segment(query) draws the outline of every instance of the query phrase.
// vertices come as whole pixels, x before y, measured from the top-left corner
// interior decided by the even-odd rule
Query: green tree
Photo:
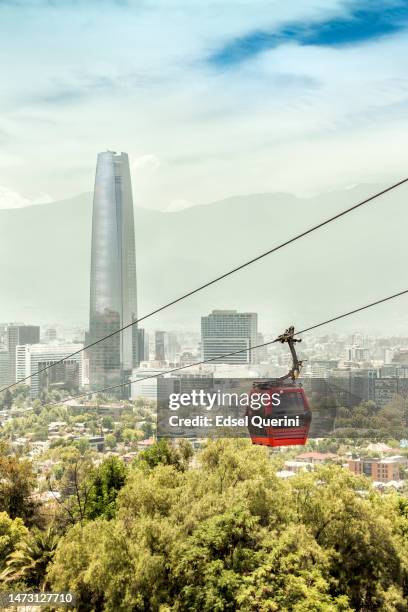
[[[21,518],[11,519],[6,512],[0,512],[0,573],[4,566],[7,558],[12,553],[20,541],[28,534],[28,530],[24,525],[24,524]]]
[[[35,475],[30,461],[26,459],[22,459],[13,454],[6,444],[0,442],[0,512],[6,512],[13,519],[19,517],[25,521],[30,523],[34,520],[36,507],[32,499],[32,495],[35,484]]]
[[[136,464],[152,469],[158,465],[173,465],[179,470],[184,470],[188,467],[188,462],[192,454],[192,450],[191,445],[187,442],[178,446],[164,439],[158,441],[149,448],[141,452],[136,459]]]
[[[78,449],[81,456],[83,456],[89,451],[90,447],[90,443],[88,438],[84,437],[80,437],[76,442],[76,446]]]
[[[323,467],[312,473],[302,473],[285,482],[277,477],[267,449],[254,447],[244,440],[214,440],[195,459],[193,468],[183,456],[182,449],[162,441],[142,453],[127,473],[126,482],[118,491],[114,485],[115,511],[106,517],[99,512],[107,498],[103,493],[103,475],[98,476],[98,487],[88,495],[90,500],[96,499],[97,519],[85,518],[81,524],[72,526],[59,542],[55,556],[48,569],[50,588],[57,590],[73,590],[78,594],[81,610],[172,612],[241,610],[245,612],[315,612],[355,611],[364,612],[404,612],[408,593],[408,511],[396,496],[382,496],[373,491],[368,480],[360,478],[337,466]]]
[[[303,474],[293,479],[292,485],[296,490],[297,513],[300,521],[310,529],[317,543],[330,553],[330,573],[333,579],[334,592],[346,594],[353,608],[360,610],[381,610],[385,604],[387,591],[404,580],[404,575],[395,527],[395,516],[390,515],[380,501],[377,495],[369,494],[369,482],[362,478],[356,478],[346,470],[330,466],[321,468],[313,473]]]
[[[114,434],[107,434],[105,437],[105,443],[108,448],[113,449],[116,447],[117,443],[117,442],[116,438]]]
[[[122,433],[122,437],[125,444],[129,444],[135,439],[136,435],[136,431],[133,429],[128,428],[124,428]]]
[[[154,432],[153,422],[152,422],[151,418],[147,417],[146,416],[146,420],[141,424],[140,428],[143,432],[146,440],[146,438],[148,438],[152,437]]]
[[[116,592],[120,588],[118,583],[122,582],[123,586],[132,582],[132,574],[133,568],[128,552],[129,544],[124,534],[120,532],[117,525],[111,525],[105,520],[100,518],[95,521],[87,523],[82,526],[76,525],[69,530],[59,544],[57,548],[54,560],[49,566],[47,578],[53,589],[65,590],[67,586],[75,593],[77,600],[77,608],[82,611],[104,610],[113,612],[130,610],[135,608],[127,607],[127,595],[122,592],[122,598],[117,598],[117,607],[112,606],[116,601]],[[116,591],[111,584],[116,584]],[[134,598],[139,598],[135,593]]]
[[[112,417],[110,416],[104,416],[102,419],[102,427],[107,429],[109,430],[113,430],[114,426],[114,422]]]
[[[59,506],[59,516],[62,526],[79,522],[82,524],[86,517],[89,510],[90,499],[90,495],[93,484],[93,476],[95,472],[95,467],[90,454],[81,455],[77,448],[72,447],[65,450],[62,460],[63,473],[56,474],[51,472],[48,476],[48,484],[50,492],[59,491],[60,497],[56,496],[55,499]]]
[[[4,408],[9,410],[12,406],[13,402],[13,397],[11,392],[10,389],[7,389],[4,393],[4,395],[2,399],[2,405]]]
[[[57,536],[49,530],[44,532],[34,528],[34,530],[21,539],[14,551],[9,554],[3,570],[0,575],[0,581],[4,584],[20,583],[22,582],[30,588],[44,589],[46,586],[46,576],[47,568],[55,553],[58,541]]]
[[[326,551],[319,546],[304,526],[291,525],[279,537],[273,533],[266,535],[262,553],[262,561],[255,570],[244,576],[236,597],[238,609],[247,612],[265,612],[286,610],[296,612],[330,612],[351,611],[347,596],[331,594],[331,582],[329,556]]]
[[[38,416],[41,414],[43,406],[42,402],[39,400],[35,400],[33,403],[33,410],[34,414]]]
[[[86,517],[90,519],[94,519],[100,516],[110,519],[114,517],[116,510],[116,500],[118,493],[125,483],[126,475],[126,469],[124,463],[116,457],[108,457],[100,465],[92,476],[90,486],[89,502],[86,508]]]

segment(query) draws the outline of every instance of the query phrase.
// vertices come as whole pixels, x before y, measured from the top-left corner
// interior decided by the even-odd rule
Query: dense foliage
[[[287,480],[279,479],[266,450],[254,447],[241,440],[212,441],[193,459],[189,446],[173,447],[163,442],[144,452],[127,468],[116,458],[109,458],[93,468],[87,457],[74,453],[66,457],[60,480],[62,495],[47,526],[26,528],[20,519],[3,512],[0,516],[0,578],[8,590],[16,585],[77,593],[79,610],[175,612],[241,610],[245,612],[296,611],[405,611],[408,592],[408,502],[397,495],[381,495],[373,491],[368,480],[354,477],[349,471],[337,466],[322,467],[311,473],[302,473]]]

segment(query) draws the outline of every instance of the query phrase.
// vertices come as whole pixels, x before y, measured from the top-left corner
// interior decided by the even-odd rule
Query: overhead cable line
[[[114,385],[68,397],[64,400],[60,400],[52,403],[42,402],[48,405],[57,405],[72,400],[90,396],[95,394],[122,388],[131,384],[140,382],[165,376],[172,373],[189,368],[206,364],[239,354],[264,347],[281,341],[279,336],[273,340],[257,345],[235,351],[219,356],[193,363],[176,367],[166,371]],[[311,331],[328,324],[389,301],[402,296],[408,293],[407,289],[375,301],[347,312],[330,318],[324,321],[313,325],[299,331],[295,330],[293,334],[298,335]]]
[[[133,326],[201,291],[241,270],[306,236],[369,203],[381,196],[408,182],[408,177],[407,177],[380,191],[348,208],[300,233],[272,248],[228,271],[169,302],[159,307],[147,314],[114,331],[70,354],[24,377],[13,383],[0,389],[0,393],[12,388],[51,368],[60,364],[67,360]]]

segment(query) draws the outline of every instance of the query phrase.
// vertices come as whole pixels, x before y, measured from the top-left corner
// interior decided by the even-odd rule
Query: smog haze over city
[[[89,310],[89,278],[92,193],[97,152],[111,148],[129,153],[134,198],[139,314],[144,313],[289,237],[405,175],[407,168],[403,152],[407,134],[406,29],[407,11],[400,2],[284,2],[109,2],[33,2],[1,2],[1,53],[9,59],[2,69],[3,92],[0,126],[0,270],[1,282],[0,320],[86,327]],[[148,326],[199,331],[199,317],[214,307],[258,311],[265,331],[273,334],[290,320],[302,327],[405,287],[401,272],[401,248],[405,241],[407,186],[403,186],[374,203],[369,212],[364,209],[241,273],[149,321]],[[338,324],[338,329],[363,330],[380,334],[404,333],[407,301],[403,299]]]

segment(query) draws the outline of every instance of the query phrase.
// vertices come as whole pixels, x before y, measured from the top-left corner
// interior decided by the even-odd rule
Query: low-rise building
[[[140,441],[137,442],[137,448],[140,450],[144,450],[151,447],[155,442],[155,439],[153,438],[150,438]]]
[[[105,440],[104,436],[94,436],[88,438],[90,448],[99,452],[103,452],[105,447]]]
[[[397,455],[382,459],[378,458],[366,458],[350,459],[348,462],[349,469],[356,475],[365,475],[375,482],[387,482],[400,480],[400,468],[407,466],[407,458]]]
[[[285,480],[290,478],[294,476],[295,474],[295,472],[288,470],[281,470],[276,472],[276,475],[278,478],[285,479]]]
[[[66,423],[65,421],[51,421],[48,426],[48,430],[50,434],[59,432],[61,430],[59,429],[65,428],[67,424]]]
[[[313,464],[318,464],[338,459],[337,455],[330,453],[323,453],[315,451],[306,452],[299,455],[295,458],[299,461],[304,461],[309,462]]]
[[[305,461],[290,460],[285,462],[284,466],[285,470],[297,473],[301,471],[311,471],[313,468],[313,464]]]

